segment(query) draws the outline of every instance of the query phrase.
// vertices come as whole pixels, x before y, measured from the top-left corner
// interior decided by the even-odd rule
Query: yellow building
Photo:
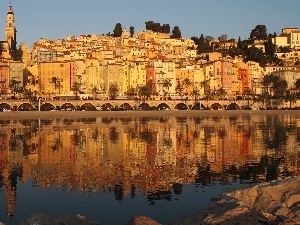
[[[87,58],[85,59],[85,63],[86,71],[85,69],[86,74],[85,78],[87,79],[83,81],[85,84],[87,93],[92,93],[94,88],[97,88],[97,90],[101,90],[100,84],[101,84],[100,78],[99,74],[100,66],[99,62],[97,58]]]
[[[58,95],[68,95],[72,94],[71,91],[72,85],[72,81],[74,77],[73,70],[74,72],[74,63],[72,62],[41,62],[38,67],[39,71],[40,92],[44,94],[53,94],[51,93]]]
[[[194,64],[194,71],[193,69],[194,77],[194,83],[193,85],[194,89],[199,91],[200,96],[203,96],[204,94],[204,92],[203,83],[205,79],[203,67],[199,66],[201,65],[196,64],[195,66]]]
[[[104,88],[103,90],[107,93],[108,93],[110,85],[115,84],[116,84],[119,90],[118,93],[119,96],[123,96],[124,94],[124,87],[126,90],[124,79],[124,65],[121,63],[109,63],[103,66],[102,65],[103,70],[103,74],[100,76],[103,76],[103,84],[102,84]]]
[[[130,72],[129,84],[130,88],[137,88],[140,86],[144,86],[146,83],[146,66],[144,61],[131,61],[130,63],[129,74]]]
[[[176,87],[178,87],[179,83],[182,89],[182,93],[181,94],[187,97],[192,93],[194,86],[193,88],[194,80],[194,67],[189,65],[190,66],[184,65],[179,65],[175,68],[176,78]],[[180,96],[180,93],[179,94]]]

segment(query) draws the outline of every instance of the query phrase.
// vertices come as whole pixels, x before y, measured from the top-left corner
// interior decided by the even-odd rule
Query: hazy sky
[[[39,38],[44,37],[52,39],[64,38],[68,35],[93,34],[106,34],[113,31],[116,23],[121,23],[128,31],[130,26],[134,27],[136,32],[145,30],[145,21],[159,22],[161,24],[169,24],[172,32],[173,26],[179,26],[182,36],[188,38],[195,36],[199,37],[200,35],[218,37],[222,34],[227,34],[228,38],[233,38],[237,39],[239,36],[243,39],[248,38],[251,31],[256,25],[261,24],[266,25],[269,33],[275,33],[280,34],[283,27],[296,27],[300,28],[300,0],[47,0],[12,0],[13,9],[15,14],[15,21],[17,29],[17,36],[18,46],[21,42],[25,42],[30,48],[32,43],[39,40]],[[10,0],[1,1],[0,14],[0,40],[4,40],[4,34],[6,15]]]

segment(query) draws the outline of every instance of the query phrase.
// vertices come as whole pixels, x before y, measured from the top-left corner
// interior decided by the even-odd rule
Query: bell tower
[[[17,44],[16,39],[16,31],[17,33],[15,26],[14,14],[13,12],[12,5],[10,2],[9,9],[7,14],[6,21],[5,36],[9,46],[9,50],[11,58],[15,60],[17,48],[16,49]]]

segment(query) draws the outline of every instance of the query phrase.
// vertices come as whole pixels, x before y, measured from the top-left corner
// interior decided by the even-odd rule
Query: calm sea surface
[[[246,114],[240,115],[223,115],[220,111],[220,115],[205,116],[151,117],[116,118],[108,117],[74,119],[62,118],[51,120],[42,119],[14,120],[0,120],[0,221],[6,224],[18,224],[34,213],[44,213],[49,215],[66,214],[79,214],[84,215],[105,225],[123,224],[132,217],[138,215],[146,215],[163,224],[167,224],[180,216],[202,210],[210,203],[210,199],[218,194],[261,182],[279,179],[289,176],[298,176],[300,167],[300,116],[287,114],[257,115]]]

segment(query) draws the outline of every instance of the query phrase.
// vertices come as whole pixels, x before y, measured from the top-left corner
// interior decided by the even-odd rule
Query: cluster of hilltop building
[[[244,62],[242,57],[224,57],[218,52],[205,53],[201,55],[197,54],[197,47],[193,40],[184,38],[172,38],[166,33],[159,33],[147,30],[130,35],[124,28],[121,38],[105,35],[93,35],[68,36],[64,39],[50,40],[44,37],[32,44],[30,51],[24,42],[17,48],[15,23],[13,10],[10,4],[6,21],[5,34],[6,40],[0,42],[0,94],[11,94],[10,83],[13,80],[17,81],[19,92],[29,89],[40,95],[50,96],[61,95],[74,95],[74,84],[76,83],[80,93],[90,95],[96,93],[100,96],[107,96],[111,85],[117,86],[117,96],[125,97],[129,89],[137,89],[151,81],[155,95],[176,97],[178,93],[177,88],[180,84],[182,88],[181,92],[188,96],[196,89],[200,96],[220,90],[221,88],[226,91],[227,96],[233,96],[241,94],[248,88],[252,89],[256,94],[262,93],[263,89],[261,82],[265,75],[272,73],[287,81],[289,90],[295,89],[295,82],[300,76],[299,66],[295,66],[294,62],[298,61],[300,56],[300,31],[296,28],[282,28],[282,34],[273,38],[273,43],[277,46],[290,47],[293,51],[284,53],[276,53],[277,57],[292,64],[285,63],[285,66],[268,66],[262,67],[256,62],[252,61]],[[225,41],[213,40],[210,44],[226,49],[238,45],[233,40]],[[255,42],[254,46],[264,51],[264,45],[260,42]]]

